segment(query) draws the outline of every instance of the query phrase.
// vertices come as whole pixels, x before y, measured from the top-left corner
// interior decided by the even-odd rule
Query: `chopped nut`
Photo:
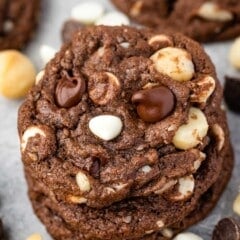
[[[216,85],[214,78],[211,77],[211,76],[207,76],[203,78],[198,80],[199,81],[192,82],[192,87],[193,93],[190,97],[191,102],[202,103],[206,103],[209,97],[211,96],[215,89]]]
[[[25,96],[29,90],[34,84],[36,73],[35,68],[29,58],[21,53],[15,50],[6,50],[0,52],[0,93],[5,97],[12,99],[16,99],[21,98]]]
[[[160,35],[156,35],[152,37],[148,40],[148,44],[151,45],[155,44],[156,43],[164,43],[168,46],[173,46],[173,42],[172,41],[167,35],[161,34]]]
[[[76,181],[78,186],[82,192],[87,192],[91,190],[91,186],[87,176],[82,172],[78,172],[78,174],[76,176]]]
[[[236,198],[233,204],[233,211],[240,216],[240,193],[239,193]]]
[[[193,193],[195,185],[195,183],[193,175],[190,175],[179,179],[178,195],[172,195],[170,198],[171,200],[178,201],[184,200],[189,198]]]
[[[75,204],[83,204],[87,202],[87,199],[83,197],[77,196],[68,196],[68,201]]]
[[[43,70],[39,72],[36,77],[35,84],[37,85],[43,77],[45,73],[45,71]]]
[[[40,234],[36,233],[34,234],[33,234],[26,239],[27,240],[42,240],[42,236]]]
[[[143,5],[143,1],[141,0],[139,0],[135,2],[130,10],[130,14],[133,18],[134,17],[138,16],[141,12]]]
[[[173,139],[173,143],[175,146],[177,148],[185,150],[193,148],[197,146],[207,134],[209,126],[206,118],[204,114],[201,110],[197,108],[191,107],[189,111],[188,122],[180,127],[175,134],[174,138]]]
[[[170,77],[174,80],[181,82],[187,81],[191,80],[195,72],[194,67],[191,56],[186,50],[178,48],[171,47],[167,47],[162,49],[158,51],[153,55],[152,55],[150,59],[152,60],[156,69],[159,73],[165,74]]]
[[[197,15],[207,20],[213,21],[217,21],[224,22],[233,20],[233,14],[230,12],[226,10],[220,8],[216,3],[208,1],[209,2],[205,2],[200,8],[197,13]]]
[[[218,143],[217,146],[218,144],[218,151],[221,151],[224,146],[225,140],[225,134],[223,130],[219,124],[215,124],[212,126],[212,130],[217,139]]]
[[[121,84],[119,80],[114,74],[107,72],[104,73],[100,75],[95,75],[91,78],[89,80],[89,95],[91,99],[95,104],[104,105],[105,105],[114,99],[120,91],[121,89]]]
[[[161,220],[157,221],[156,223],[159,228],[160,229],[164,227],[165,225],[163,221]]]
[[[34,137],[39,134],[40,135],[44,137],[46,137],[46,135],[44,131],[38,127],[36,126],[32,126],[28,128],[27,129],[24,133],[21,140],[21,148],[22,152],[24,152],[26,148],[28,141],[30,138]]]

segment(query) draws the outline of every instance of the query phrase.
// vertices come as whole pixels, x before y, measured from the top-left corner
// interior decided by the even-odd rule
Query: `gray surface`
[[[8,231],[10,240],[24,240],[26,237],[35,232],[41,233],[45,240],[51,239],[46,232],[43,226],[34,215],[26,193],[26,185],[23,174],[19,151],[19,144],[16,126],[18,108],[21,102],[9,101],[0,97],[0,214]],[[43,68],[39,53],[39,48],[42,44],[46,44],[58,49],[60,45],[60,29],[63,21],[69,17],[71,9],[75,4],[80,2],[80,0],[45,0],[41,24],[39,31],[34,41],[28,48],[27,53],[39,69]],[[236,164],[233,177],[229,186],[215,210],[207,219],[190,230],[198,233],[206,240],[210,240],[210,234],[215,223],[223,216],[233,215],[232,208],[232,204],[235,197],[237,195],[240,178],[238,171],[240,163],[240,120],[240,116],[228,113],[230,127],[236,155]],[[227,60],[227,56],[229,49],[230,43],[223,43],[219,44],[211,44],[205,46],[207,51],[216,65],[219,77],[221,81],[226,73],[236,74],[240,77],[240,74],[233,71]],[[111,7],[107,0],[97,1],[103,2],[109,10]]]

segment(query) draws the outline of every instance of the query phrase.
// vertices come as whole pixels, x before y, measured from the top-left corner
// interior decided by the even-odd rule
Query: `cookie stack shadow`
[[[56,56],[46,67],[42,78],[29,94],[19,110],[18,125],[21,147],[22,159],[29,188],[29,194],[34,210],[53,238],[58,240],[113,239],[146,239],[153,240],[170,239],[176,234],[206,217],[216,204],[230,177],[233,164],[233,158],[225,112],[221,109],[222,91],[212,62],[199,44],[180,34],[127,27],[109,27],[99,26],[86,28],[79,31],[72,40],[64,45]]]

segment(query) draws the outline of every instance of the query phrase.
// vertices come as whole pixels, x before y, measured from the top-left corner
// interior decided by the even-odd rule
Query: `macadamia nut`
[[[207,134],[209,126],[206,118],[204,114],[201,110],[197,108],[191,107],[189,111],[188,121],[187,124],[182,125],[177,131],[173,139],[173,143],[177,149],[187,150],[196,147],[202,140]]]
[[[193,64],[191,55],[185,50],[183,49],[171,47],[167,47],[162,49],[158,51],[153,55],[149,58],[153,61],[155,68],[158,72],[166,75],[170,77],[174,80],[181,82],[188,81],[192,79],[195,72],[194,68],[194,64]]]
[[[239,48],[240,50],[240,37],[236,39],[231,47],[229,55],[229,60],[230,62],[233,66],[234,67],[238,69],[240,69],[240,53]]]
[[[28,57],[19,52],[15,50],[6,50],[0,52],[0,93],[5,97],[12,99],[16,99],[21,98],[25,96],[29,90],[34,84],[36,73],[35,68],[32,63],[28,58]]]
[[[220,8],[216,3],[208,1],[209,2],[205,2],[200,8],[196,14],[204,19],[212,21],[217,21],[222,22],[231,21],[233,18],[233,14],[230,12],[226,10]]]
[[[42,240],[42,236],[40,234],[36,233],[31,235],[25,240]]]
[[[239,193],[236,198],[233,204],[233,211],[240,216],[240,193]]]

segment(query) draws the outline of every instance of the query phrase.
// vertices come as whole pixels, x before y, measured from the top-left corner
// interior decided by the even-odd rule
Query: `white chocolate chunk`
[[[96,22],[96,25],[114,26],[130,25],[130,21],[128,17],[124,14],[120,12],[114,11],[112,12],[110,12],[103,16]]]
[[[12,31],[14,27],[14,23],[10,20],[6,20],[3,24],[3,31],[6,33],[8,33]]]
[[[202,240],[204,239],[199,236],[195,234],[188,232],[184,232],[186,233],[181,233],[177,235],[177,236],[172,239],[174,240]]]
[[[209,97],[211,96],[215,89],[216,85],[216,83],[213,77],[209,76],[205,76],[205,77],[195,82],[193,82],[192,87],[193,93],[190,97],[191,102],[204,103],[206,103]]]
[[[46,137],[46,135],[44,131],[38,127],[36,126],[32,126],[28,128],[27,129],[24,133],[21,140],[21,150],[24,151],[25,151],[29,138],[35,137],[35,136],[39,134],[40,135],[44,137]]]
[[[185,50],[183,49],[171,47],[167,47],[162,49],[158,51],[153,55],[149,58],[153,61],[155,69],[160,73],[164,74],[170,77],[174,80],[181,82],[187,81],[191,80],[195,72],[194,68],[194,64],[193,64],[191,55]]]
[[[147,173],[151,172],[152,168],[148,165],[146,165],[142,167],[141,170],[142,172]]]
[[[78,172],[76,176],[76,181],[78,186],[82,192],[86,192],[90,191],[91,187],[90,183],[87,176],[82,172]]]
[[[230,62],[233,66],[234,67],[238,69],[240,69],[240,50],[239,52],[240,46],[240,37],[238,37],[234,42],[232,46],[231,47],[229,55],[229,60]]]
[[[45,73],[45,71],[44,70],[40,71],[37,75],[35,81],[36,86],[37,85],[43,77]]]
[[[231,21],[233,18],[233,14],[230,12],[226,10],[220,8],[216,3],[212,2],[208,1],[210,2],[205,2],[199,9],[197,13],[197,15],[203,18],[204,19],[212,21],[217,21],[222,22]]]
[[[97,116],[91,119],[89,123],[89,128],[93,134],[102,139],[106,141],[109,141],[115,138],[120,135],[123,125],[123,124],[120,118],[112,115],[99,115],[101,116]]]
[[[31,235],[25,240],[42,240],[42,236],[40,234],[36,233]]]
[[[55,49],[51,47],[46,45],[42,45],[40,48],[39,52],[40,54],[40,56],[44,65],[46,65],[53,57],[54,59],[55,53],[56,55],[56,51]]]
[[[104,12],[104,8],[103,5],[102,5],[96,1],[85,1],[87,2],[80,3],[73,8],[71,12],[71,17],[76,20],[86,24],[90,24],[93,23],[98,20],[102,16]]]
[[[236,214],[240,216],[240,193],[239,193],[236,198],[233,204],[233,210]]]
[[[204,114],[201,110],[197,108],[191,107],[189,111],[188,120],[187,124],[182,125],[176,132],[174,137],[173,139],[173,143],[177,149],[187,150],[195,147],[202,142],[202,140],[207,134],[209,126],[206,118]]]

